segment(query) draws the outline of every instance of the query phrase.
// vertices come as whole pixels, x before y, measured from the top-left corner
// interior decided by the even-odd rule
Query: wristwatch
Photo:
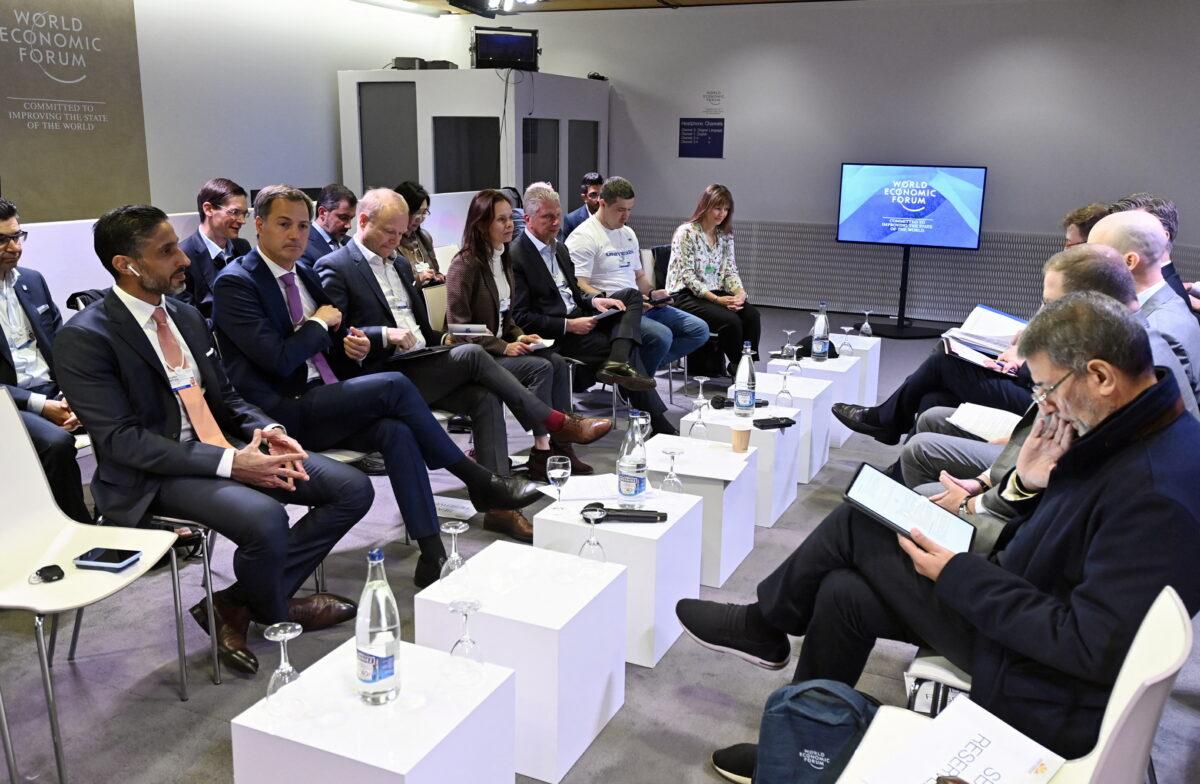
[[[965,518],[966,515],[970,514],[969,505],[969,501],[975,496],[966,496],[960,504],[957,511],[957,516]]]

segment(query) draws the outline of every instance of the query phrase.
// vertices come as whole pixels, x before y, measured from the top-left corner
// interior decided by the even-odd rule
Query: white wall
[[[982,164],[990,166],[984,230],[1054,232],[1065,211],[1093,200],[1109,200],[1132,190],[1149,190],[1176,198],[1184,218],[1180,242],[1200,245],[1200,194],[1193,164],[1199,141],[1200,93],[1192,87],[1200,64],[1200,3],[1186,0],[868,0],[862,2],[521,15],[519,26],[540,28],[543,70],[579,77],[594,69],[613,79],[610,170],[632,178],[638,192],[638,213],[675,217],[690,213],[704,185],[717,180],[733,188],[740,218],[834,224],[841,161]],[[727,133],[724,161],[677,159],[677,118],[699,115],[703,91],[725,92]]]
[[[337,70],[380,68],[397,55],[452,60],[468,66],[462,20],[448,16],[433,18],[342,0],[135,0],[152,199],[156,205],[170,212],[194,209],[196,191],[210,176],[228,176],[249,189],[283,181],[301,187],[320,186],[339,179]]]

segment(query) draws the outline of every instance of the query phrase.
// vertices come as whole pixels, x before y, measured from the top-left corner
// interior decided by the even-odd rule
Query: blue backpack
[[[822,784],[836,781],[856,749],[879,706],[877,701],[840,682],[829,680],[811,680],[777,689],[768,697],[761,723],[753,784]]]

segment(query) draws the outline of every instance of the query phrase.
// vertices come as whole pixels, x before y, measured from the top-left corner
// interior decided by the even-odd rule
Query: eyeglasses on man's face
[[[1070,371],[1051,386],[1044,388],[1035,383],[1031,389],[1031,396],[1034,403],[1040,406],[1044,404],[1052,393],[1063,383],[1070,377],[1075,374],[1075,370]]]
[[[19,244],[24,242],[28,235],[27,231],[22,230],[14,234],[0,234],[0,248],[11,243],[15,243]]]

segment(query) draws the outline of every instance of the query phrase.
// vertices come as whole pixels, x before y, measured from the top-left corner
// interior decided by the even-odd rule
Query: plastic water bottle
[[[815,322],[812,331],[812,357],[815,361],[822,362],[828,359],[830,343],[829,334],[829,320],[826,313],[827,301],[821,301],[819,313],[815,318]]]
[[[638,422],[639,414],[638,410],[631,410],[628,428],[617,458],[618,490],[621,497],[620,506],[628,508],[637,508],[641,506],[647,489],[647,461],[642,429]]]
[[[746,341],[743,345],[742,356],[737,367],[734,382],[734,402],[735,414],[740,417],[751,417],[755,414],[756,391],[756,385],[753,355],[750,342]]]
[[[397,604],[386,578],[383,564],[384,556],[381,548],[372,548],[368,554],[368,571],[367,580],[359,601],[356,622],[357,672],[358,691],[363,701],[373,705],[380,705],[395,700],[399,690],[399,663],[400,619]]]

